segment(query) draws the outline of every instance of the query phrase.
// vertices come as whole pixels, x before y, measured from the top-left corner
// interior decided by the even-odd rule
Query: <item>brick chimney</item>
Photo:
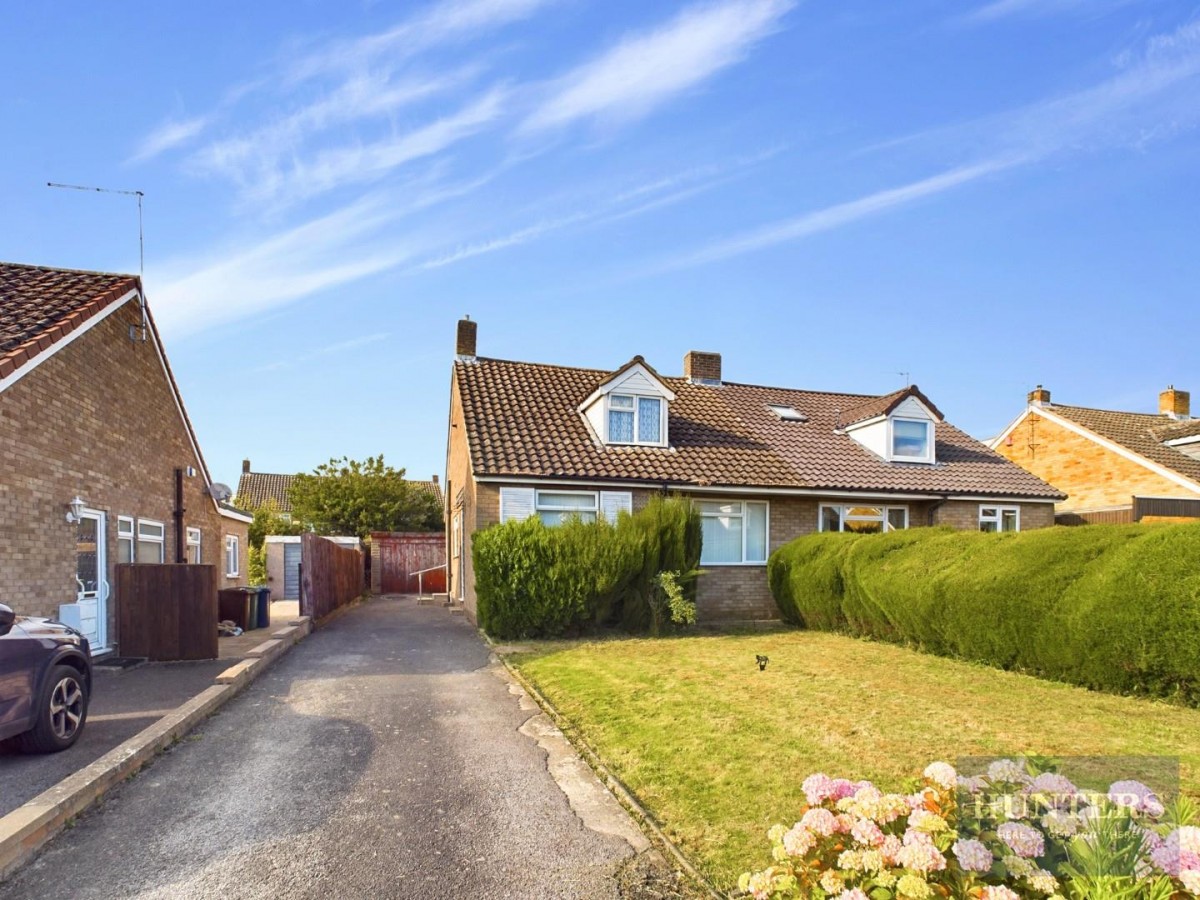
[[[251,469],[251,462],[248,458],[243,460],[242,471],[244,473],[250,473]]]
[[[457,322],[456,353],[460,359],[474,359],[476,355],[477,337],[477,322],[470,320],[468,315]]]
[[[683,369],[684,377],[694,383],[716,385],[721,384],[721,355],[717,353],[692,350],[685,354]]]
[[[1050,405],[1051,401],[1051,396],[1050,391],[1039,384],[1035,389],[1028,394],[1028,402],[1032,405],[1039,406]]]
[[[1159,394],[1159,413],[1174,419],[1190,419],[1190,392],[1175,389],[1173,385],[1169,385],[1167,389]]]

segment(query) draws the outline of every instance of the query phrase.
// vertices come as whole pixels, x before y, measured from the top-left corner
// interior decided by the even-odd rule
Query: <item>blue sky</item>
[[[136,208],[130,198],[46,189],[46,180],[145,190],[146,289],[214,476],[235,484],[243,455],[260,471],[306,471],[332,456],[383,454],[416,478],[442,471],[454,323],[464,312],[479,320],[479,354],[613,369],[637,353],[665,374],[677,374],[687,349],[721,351],[728,381],[881,393],[914,379],[957,425],[983,438],[1001,429],[1039,381],[1061,402],[1151,411],[1167,382],[1199,391],[1200,5],[1162,0],[1078,0],[598,2],[594,0],[449,0],[421,3],[265,2],[252,4],[26,4],[6,9],[1,101],[6,164],[0,169],[0,259],[69,267],[137,271]]]

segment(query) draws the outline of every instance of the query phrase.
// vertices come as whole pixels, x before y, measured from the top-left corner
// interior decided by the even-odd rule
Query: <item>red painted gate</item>
[[[446,550],[444,532],[428,533],[371,533],[373,565],[378,567],[378,589],[384,593],[417,593],[420,587],[426,594],[446,592]]]

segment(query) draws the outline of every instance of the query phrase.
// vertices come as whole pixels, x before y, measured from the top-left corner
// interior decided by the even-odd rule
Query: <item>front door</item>
[[[93,653],[107,649],[107,603],[109,588],[106,576],[107,571],[105,547],[106,524],[104,512],[93,510],[83,510],[77,525],[76,571],[77,600],[80,616],[80,629],[88,639]]]

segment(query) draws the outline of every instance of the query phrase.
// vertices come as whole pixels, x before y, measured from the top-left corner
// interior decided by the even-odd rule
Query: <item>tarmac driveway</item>
[[[40,857],[0,886],[0,898],[52,897],[243,898],[255,897],[605,898],[631,895],[627,878],[636,852],[628,839],[585,826],[548,770],[547,755],[527,725],[535,714],[488,665],[489,651],[470,625],[439,607],[419,607],[410,599],[381,599],[351,610],[301,643],[229,706],[53,841]]]

